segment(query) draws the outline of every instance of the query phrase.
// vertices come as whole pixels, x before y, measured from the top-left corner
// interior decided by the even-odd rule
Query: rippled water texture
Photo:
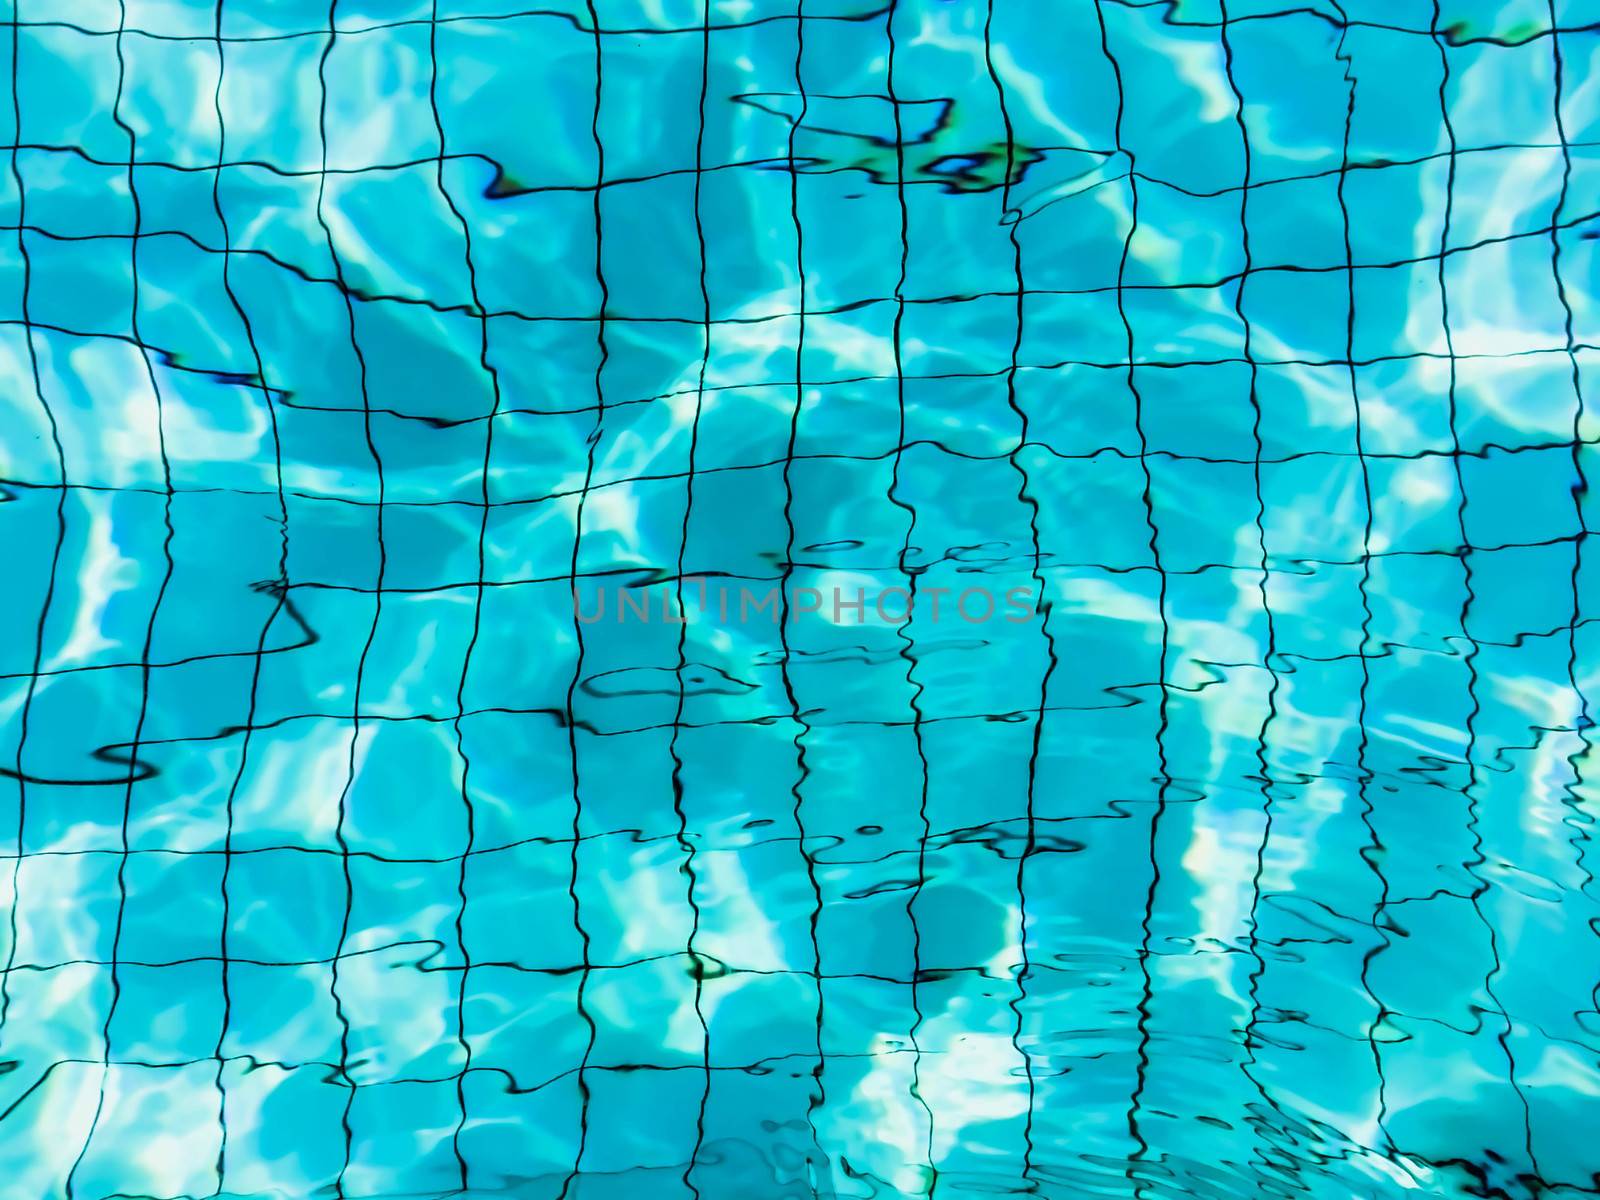
[[[0,34],[7,166],[0,170],[0,606],[0,1192],[23,1199],[461,1196],[596,1200],[958,1197],[1575,1197],[1600,1191],[1600,898],[1594,885],[1600,559],[1585,537],[1600,428],[1600,26],[1589,0],[897,0],[545,0],[334,0],[14,0]]]

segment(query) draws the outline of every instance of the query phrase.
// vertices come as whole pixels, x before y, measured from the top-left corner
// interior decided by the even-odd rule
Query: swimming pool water
[[[20,1197],[1083,1197],[1574,1197],[1600,1190],[1600,905],[1594,875],[1597,554],[1585,542],[1597,462],[1600,11],[1584,0],[544,0],[8,1],[0,235],[0,606],[0,1193]]]

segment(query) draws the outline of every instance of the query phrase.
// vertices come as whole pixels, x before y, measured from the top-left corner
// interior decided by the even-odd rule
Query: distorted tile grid
[[[1596,445],[1600,9],[1541,0],[890,0],[433,0],[17,0],[4,6],[0,266],[0,606],[0,1176],[17,1197],[1079,1197],[1574,1197],[1598,1190],[1600,911],[1594,880],[1595,553],[1585,543]],[[1023,620],[956,606],[1020,593]]]

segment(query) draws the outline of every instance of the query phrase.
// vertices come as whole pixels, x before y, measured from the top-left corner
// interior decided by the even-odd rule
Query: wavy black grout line
[[[165,415],[162,390],[140,329],[140,283],[139,246],[142,223],[142,206],[133,173],[138,138],[121,113],[127,72],[122,35],[115,40],[119,74],[111,114],[114,124],[128,139],[127,181],[133,212],[132,236],[129,241],[130,325],[154,400],[157,441],[164,485],[162,553],[165,567],[147,620],[141,653],[139,705],[130,748],[120,816],[120,852],[117,871],[117,903],[112,935],[109,969],[111,995],[100,1031],[103,1055],[95,1108],[81,1145],[62,1184],[66,1200],[75,1200],[77,1176],[87,1157],[105,1110],[107,1087],[111,1077],[112,1027],[122,994],[119,956],[128,902],[127,871],[134,788],[143,776],[138,768],[139,748],[150,710],[151,657],[157,622],[176,568],[171,548],[175,533],[172,517],[172,470],[167,451]],[[119,0],[119,17],[125,22],[126,0]]]
[[[894,83],[897,42],[893,24],[900,0],[891,0],[885,15],[886,61],[886,89],[895,129],[896,190],[899,213],[899,268],[891,342],[895,369],[898,433],[888,497],[891,504],[907,513],[907,527],[897,570],[906,578],[908,598],[905,619],[895,628],[911,694],[908,702],[912,712],[910,726],[918,760],[919,817],[924,831],[918,841],[915,885],[909,890],[905,910],[912,934],[912,969],[910,995],[913,1018],[908,1033],[913,1055],[910,1097],[923,1111],[926,1121],[925,1151],[927,1162],[925,1193],[931,1198],[938,1185],[939,1173],[934,1154],[934,1115],[921,1087],[921,1050],[918,1033],[924,1018],[920,1005],[921,935],[914,909],[926,880],[926,846],[931,829],[927,811],[930,769],[923,738],[924,715],[921,702],[926,687],[916,677],[915,643],[910,631],[921,569],[909,565],[917,519],[916,508],[898,496],[906,423],[906,406],[902,335],[905,312],[904,294],[910,257],[909,214],[905,191],[905,144],[900,101]]]
[[[281,533],[276,585],[266,589],[277,598],[262,627],[254,653],[244,726],[240,731],[240,757],[225,799],[223,862],[219,883],[221,906],[219,946],[222,1010],[214,1052],[217,1064],[213,1085],[218,1095],[218,1152],[215,1165],[218,1198],[226,1188],[228,1136],[225,1048],[232,1018],[232,992],[229,979],[229,935],[233,916],[229,886],[234,855],[235,804],[249,765],[264,661],[268,653],[282,653],[285,648],[266,649],[267,640],[280,614],[285,614],[300,627],[304,640],[287,650],[313,644],[317,638],[296,611],[288,593],[289,519],[283,481],[283,458],[277,408],[251,320],[231,281],[231,231],[220,193],[222,163],[226,156],[226,124],[223,117],[221,98],[227,58],[220,38],[224,0],[217,0],[213,27],[217,56],[217,82],[212,96],[218,131],[218,165],[213,176],[212,203],[224,240],[220,280],[242,328],[254,362],[256,384],[267,410],[272,437]]]
[[[1129,227],[1123,240],[1116,285],[1117,307],[1125,335],[1128,363],[1125,383],[1134,404],[1134,421],[1139,443],[1143,486],[1142,498],[1152,564],[1158,579],[1157,607],[1161,628],[1156,686],[1160,689],[1158,724],[1155,737],[1157,797],[1149,820],[1148,851],[1150,878],[1143,905],[1139,959],[1141,989],[1136,1008],[1136,1063],[1127,1111],[1127,1129],[1135,1147],[1125,1166],[1125,1175],[1139,1200],[1146,1200],[1147,1158],[1151,1147],[1141,1125],[1140,1115],[1151,1061],[1150,1052],[1154,983],[1150,968],[1152,924],[1161,875],[1157,849],[1161,823],[1166,814],[1172,777],[1166,749],[1170,693],[1168,681],[1171,630],[1167,612],[1168,574],[1161,563],[1148,457],[1148,442],[1143,423],[1143,398],[1137,384],[1134,351],[1135,336],[1124,301],[1124,279],[1138,220],[1138,189],[1136,180],[1129,178]],[[1126,91],[1120,63],[1112,51],[1103,0],[1094,0],[1102,53],[1115,79],[1117,99],[1114,129],[1119,152],[1135,157],[1123,146],[1122,129],[1126,108]]]
[[[694,510],[694,490],[707,376],[712,350],[712,321],[708,277],[708,248],[702,210],[703,165],[710,64],[710,0],[701,0],[703,25],[700,42],[700,84],[698,98],[692,213],[698,253],[698,286],[702,309],[701,335],[702,349],[698,364],[694,409],[690,424],[683,517],[679,529],[676,594],[678,611],[684,618],[677,635],[677,665],[674,671],[676,701],[668,743],[669,784],[677,827],[675,834],[691,919],[685,947],[691,966],[694,1016],[700,1028],[702,1082],[696,1115],[694,1143],[681,1177],[684,1186],[696,1200],[703,1195],[693,1176],[704,1148],[707,1112],[712,1086],[711,1063],[711,1035],[704,1008],[704,985],[707,973],[697,946],[703,916],[698,900],[697,835],[691,837],[683,776],[685,763],[679,748],[688,694],[683,674],[690,664],[687,655],[689,625],[684,600],[684,576]]]
[[[350,1048],[352,1025],[340,989],[339,961],[350,934],[355,892],[350,847],[346,832],[350,797],[359,773],[357,760],[361,737],[361,698],[368,661],[380,625],[388,557],[384,527],[386,484],[382,457],[373,436],[366,357],[359,343],[353,295],[345,285],[342,261],[324,210],[327,176],[320,176],[316,205],[316,220],[322,230],[345,307],[348,339],[356,362],[363,409],[363,429],[368,452],[373,461],[377,488],[375,537],[378,552],[373,615],[359,656],[352,694],[351,735],[347,753],[345,779],[338,798],[335,836],[338,846],[344,890],[340,928],[328,987],[340,1029],[340,1058],[336,1082],[346,1093],[340,1117],[344,1156],[331,1186],[337,1200],[346,1200],[344,1177],[352,1164],[354,1144],[352,1116],[358,1085],[351,1074]],[[337,41],[336,11],[339,0],[329,0],[327,36],[318,63],[319,96],[318,131],[323,166],[327,159],[327,65]]]
[[[1258,593],[1267,631],[1261,666],[1269,678],[1266,706],[1255,737],[1255,757],[1259,775],[1262,827],[1256,848],[1251,878],[1246,946],[1252,961],[1247,973],[1250,1011],[1240,1032],[1244,1057],[1239,1069],[1255,1089],[1263,1105],[1282,1115],[1282,1110],[1269,1093],[1264,1079],[1257,1074],[1257,1049],[1262,1011],[1261,984],[1266,972],[1266,960],[1261,950],[1260,915],[1263,876],[1274,824],[1274,780],[1268,754],[1271,728],[1278,715],[1278,697],[1283,678],[1273,661],[1279,656],[1276,622],[1270,600],[1272,578],[1265,523],[1267,507],[1262,485],[1263,409],[1259,388],[1259,366],[1253,354],[1253,326],[1246,312],[1245,290],[1252,266],[1248,204],[1252,189],[1252,146],[1245,114],[1245,99],[1234,72],[1235,50],[1228,33],[1230,21],[1226,0],[1220,0],[1219,38],[1224,57],[1224,74],[1235,103],[1234,119],[1239,132],[1243,167],[1239,214],[1240,242],[1244,264],[1234,306],[1244,334],[1243,356],[1249,368],[1248,390],[1255,455],[1253,482],[1256,509],[1254,522],[1259,555]],[[1272,1166],[1258,1136],[1251,1150],[1257,1170],[1263,1173]],[[1252,1122],[1253,1131],[1260,1133],[1260,1123]]]
[[[588,1139],[591,1092],[586,1078],[599,1030],[584,1002],[592,968],[590,957],[591,938],[582,922],[579,892],[581,828],[583,812],[577,718],[574,703],[582,678],[586,650],[583,622],[579,620],[576,602],[584,511],[595,471],[595,451],[601,435],[607,404],[603,376],[610,355],[606,337],[606,313],[610,299],[604,271],[601,184],[605,178],[605,150],[600,128],[604,86],[603,52],[595,0],[585,0],[595,31],[593,38],[595,89],[590,131],[596,154],[596,184],[591,210],[594,226],[594,273],[600,301],[595,326],[598,355],[592,381],[596,400],[594,424],[588,438],[584,482],[578,497],[567,580],[574,598],[573,625],[576,653],[572,679],[566,693],[565,706],[573,813],[568,894],[572,904],[574,930],[580,938],[582,962],[575,999],[576,1011],[586,1030],[586,1043],[574,1076],[578,1091],[578,1135],[571,1169],[564,1178],[556,1200],[566,1200],[580,1177]]]
[[[56,414],[44,395],[30,305],[34,269],[21,226],[26,222],[27,193],[13,148],[10,155],[11,176],[17,191],[18,216],[17,249],[23,267],[19,301],[34,397],[46,420],[60,480],[55,517],[56,529],[44,593],[34,628],[32,662],[20,710],[18,739],[11,776],[17,780],[16,856],[12,867],[8,912],[8,936],[5,965],[0,974],[0,1047],[3,1047],[11,1003],[10,974],[16,960],[20,931],[18,915],[22,906],[21,868],[26,852],[27,790],[29,774],[23,762],[32,729],[31,718],[41,676],[46,630],[59,581],[60,561],[67,535],[66,501],[68,472]],[[13,25],[11,40],[11,105],[14,128],[20,133],[22,122],[18,76],[20,53],[18,30]]]
[[[805,398],[806,313],[808,296],[803,223],[800,208],[800,174],[796,167],[796,136],[808,113],[809,101],[803,78],[806,15],[803,0],[796,0],[795,27],[794,87],[800,102],[799,114],[791,124],[787,142],[790,179],[790,218],[794,233],[798,310],[792,407],[782,469],[784,499],[782,513],[786,533],[779,596],[778,636],[780,652],[778,663],[780,684],[794,724],[795,777],[790,787],[796,846],[802,860],[812,900],[808,923],[815,996],[813,1090],[807,1100],[805,1119],[811,1142],[811,1154],[807,1155],[806,1184],[814,1197],[820,1197],[822,1177],[833,1173],[815,1118],[827,1103],[825,1076],[828,1055],[824,1052],[825,1003],[819,930],[823,907],[823,896],[804,815],[804,788],[809,772],[807,740],[812,726],[802,711],[791,668],[793,653],[789,638],[791,582],[795,571],[796,536],[792,474]]]
[[[1569,141],[1562,106],[1565,90],[1565,67],[1558,36],[1553,32],[1556,26],[1553,0],[1546,0],[1552,23],[1551,47],[1554,73],[1553,113],[1562,149],[1562,184],[1552,218],[1552,274],[1563,313],[1564,338],[1575,402],[1572,425],[1572,466],[1576,479],[1571,492],[1577,527],[1571,576],[1572,608],[1568,626],[1568,683],[1580,705],[1575,722],[1579,745],[1567,759],[1574,778],[1562,788],[1570,814],[1565,820],[1574,831],[1571,843],[1577,866],[1584,876],[1579,893],[1591,891],[1596,876],[1586,863],[1596,816],[1585,808],[1583,766],[1591,751],[1594,721],[1590,714],[1589,701],[1578,680],[1577,629],[1588,620],[1582,616],[1579,581],[1583,566],[1583,550],[1588,533],[1583,503],[1591,490],[1583,462],[1582,424],[1587,413],[1574,329],[1574,314],[1561,264],[1563,251],[1555,227],[1567,205],[1572,173],[1571,148],[1577,144]],[[1600,1014],[1600,979],[1590,992],[1591,1010]],[[1591,931],[1600,937],[1600,925],[1591,924]]]
[[[1007,226],[1017,298],[1009,365],[1005,371],[1007,404],[1019,421],[1018,444],[1007,457],[1018,476],[1018,501],[1027,507],[1032,554],[1032,575],[1047,661],[1040,680],[1039,705],[1034,715],[1026,778],[1026,838],[1017,860],[1015,884],[1018,900],[1016,996],[1009,1002],[1015,1017],[1011,1043],[1021,1061],[1027,1090],[1021,1170],[1024,1194],[1037,1194],[1041,1184],[1034,1176],[1034,1131],[1037,1101],[1037,1085],[1033,1056],[1025,1045],[1024,1034],[1027,985],[1033,966],[1028,945],[1027,864],[1039,847],[1035,806],[1046,709],[1051,680],[1060,664],[1055,641],[1050,629],[1050,607],[1046,598],[1047,585],[1041,571],[1040,502],[1029,490],[1031,481],[1019,455],[1029,441],[1029,415],[1019,402],[1016,383],[1020,354],[1025,335],[1025,285],[1019,219],[1011,220],[1011,194],[1015,169],[1015,132],[1004,87],[993,56],[994,0],[988,0],[983,33],[985,66],[993,84],[1005,135],[1006,159],[1001,201],[1001,221]]]

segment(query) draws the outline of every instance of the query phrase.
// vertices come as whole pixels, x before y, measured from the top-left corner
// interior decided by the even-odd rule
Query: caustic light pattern
[[[0,12],[0,546],[0,1191],[33,1200],[453,1197],[553,1200],[1049,1197],[1554,1198],[1600,1192],[1600,894],[1595,887],[1600,554],[1586,544],[1600,436],[1600,9],[1578,0],[8,0]],[[1025,601],[976,623],[949,605],[964,594]]]

